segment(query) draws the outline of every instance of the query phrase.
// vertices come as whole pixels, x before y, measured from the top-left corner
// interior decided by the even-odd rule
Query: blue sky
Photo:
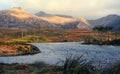
[[[0,8],[1,10],[5,9],[9,9],[13,7],[21,7],[25,10],[30,12],[31,13],[35,13],[41,11],[43,11],[54,14],[63,14],[70,15],[76,17],[83,17],[89,19],[94,19],[104,16],[111,14],[116,14],[120,15],[120,0],[0,0]]]

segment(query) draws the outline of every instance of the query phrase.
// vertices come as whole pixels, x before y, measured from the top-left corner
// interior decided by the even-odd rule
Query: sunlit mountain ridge
[[[0,27],[13,28],[20,28],[20,27],[28,29],[31,28],[53,28],[57,27],[53,24],[43,20],[39,17],[33,14],[31,14],[22,9],[23,8],[18,7],[14,7],[14,8],[7,10],[1,10],[0,13]]]
[[[23,28],[27,29],[40,28],[47,28],[64,29],[85,29],[90,30],[95,27],[98,26],[109,26],[113,27],[113,30],[120,30],[120,16],[115,14],[112,14],[95,20],[88,20],[82,17],[78,18],[73,17],[68,15],[55,14],[51,14],[41,11],[35,14],[32,14],[26,11],[20,7],[14,7],[8,10],[1,10],[0,13],[0,28],[4,27],[5,28]]]

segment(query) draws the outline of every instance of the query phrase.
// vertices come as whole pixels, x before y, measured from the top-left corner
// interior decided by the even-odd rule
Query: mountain
[[[22,28],[20,27],[28,29],[35,28],[56,28],[56,25],[53,24],[41,19],[41,18],[35,15],[29,13],[23,10],[22,8],[18,7],[14,7],[14,8],[7,10],[1,10],[0,13],[0,27],[11,28]]]
[[[91,24],[89,24],[89,23],[86,19],[82,18],[72,18],[71,21],[65,22],[63,26],[62,24],[62,28],[67,29],[87,29],[87,30],[91,29]]]
[[[118,30],[119,29],[120,31],[120,16],[115,14],[111,14],[113,15],[109,15],[105,17],[104,17],[94,20],[89,20],[89,23],[93,26],[91,27],[100,26],[109,26],[113,27],[113,30]]]
[[[120,30],[120,17],[119,15],[115,15],[115,14],[110,15],[94,20],[87,20],[83,18],[79,17],[81,18],[75,18],[71,16],[67,15],[53,14],[49,14],[42,11],[35,14],[36,15],[27,12],[21,8],[19,7],[14,7],[14,8],[7,10],[0,10],[0,28],[23,28],[27,29],[40,28],[48,28],[63,29],[90,29],[97,26],[109,26],[113,27],[113,31],[115,31]]]
[[[50,17],[55,16],[67,18],[74,18],[71,16],[67,15],[55,14],[50,14],[43,11],[41,11],[35,14],[36,15],[42,17]]]
[[[88,21],[86,19],[82,18],[73,18],[72,16],[64,15],[55,15],[46,13],[42,11],[38,13],[35,14],[38,16],[42,19],[49,22],[54,24],[64,29],[90,29],[90,25]]]
[[[39,12],[39,16],[40,15],[39,17],[37,12],[37,16],[33,14],[31,14],[22,9],[23,8],[18,7],[14,7],[14,8],[7,10],[1,10],[0,13],[0,28],[19,28],[17,29],[22,28],[28,29],[39,28],[48,28],[63,29],[89,29],[90,25],[88,21],[86,19],[80,18],[74,18],[70,16],[66,15],[56,15],[50,14],[43,12]]]

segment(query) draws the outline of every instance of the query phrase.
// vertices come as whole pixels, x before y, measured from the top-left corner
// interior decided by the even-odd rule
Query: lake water
[[[79,55],[83,55],[84,58],[88,60],[86,61],[91,61],[95,63],[97,65],[102,66],[106,67],[104,66],[109,66],[109,65],[114,63],[118,61],[120,61],[120,46],[107,46],[91,45],[83,45],[79,42],[68,42],[64,43],[30,43],[33,45],[37,46],[41,51],[41,53],[33,55],[24,56],[20,56],[4,57],[0,57],[0,62],[5,63],[32,63],[38,61],[43,61],[50,64],[55,64],[61,59],[65,59],[66,55],[66,54],[70,53]]]

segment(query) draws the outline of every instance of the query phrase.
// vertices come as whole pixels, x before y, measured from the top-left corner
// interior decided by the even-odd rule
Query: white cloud
[[[10,9],[8,8],[16,6],[13,2],[12,0],[0,0],[0,9]]]

